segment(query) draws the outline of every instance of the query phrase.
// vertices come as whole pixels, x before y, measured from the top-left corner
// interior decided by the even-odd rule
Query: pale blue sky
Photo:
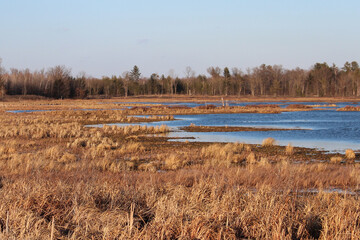
[[[190,66],[199,74],[204,74],[209,66],[248,68],[263,64],[280,64],[287,68],[301,67],[306,69],[316,62],[326,62],[342,65],[347,61],[355,60],[360,62],[360,1],[356,0],[221,0],[150,0],[15,0],[0,0],[0,57],[5,68],[15,68],[37,70],[63,64],[71,69],[76,76],[81,70],[95,77],[118,75],[138,64],[143,75],[148,76],[153,72],[166,74],[173,68],[178,76],[183,76],[186,66]]]

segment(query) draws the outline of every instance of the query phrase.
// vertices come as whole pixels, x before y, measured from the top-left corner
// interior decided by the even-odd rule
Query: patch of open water
[[[312,148],[316,148],[332,152],[343,152],[349,148],[356,150],[360,150],[360,112],[338,112],[334,110],[325,110],[323,111],[287,112],[279,114],[254,114],[250,113],[242,114],[214,114],[192,115],[177,115],[173,117],[179,120],[144,123],[140,125],[155,126],[165,124],[172,128],[174,132],[169,133],[169,137],[195,137],[195,139],[187,139],[187,141],[214,142],[242,142],[256,144],[261,144],[262,140],[269,137],[276,139],[279,145],[286,145],[290,143],[294,146]],[[180,131],[179,127],[188,126],[192,123],[198,126],[232,126],[255,127],[288,128],[295,130],[278,131],[220,132],[188,132]],[[134,124],[114,124],[122,126]]]
[[[178,115],[174,116],[177,121],[166,121],[147,123],[142,123],[141,125],[155,126],[165,124],[172,128],[174,132],[169,133],[169,137],[195,137],[186,141],[221,142],[242,142],[256,144],[261,144],[262,140],[268,137],[276,138],[279,145],[286,145],[290,143],[294,146],[313,148],[317,148],[333,152],[343,152],[348,148],[356,150],[360,150],[360,112],[337,112],[335,108],[343,107],[349,105],[358,106],[358,103],[346,102],[336,103],[336,107],[332,107],[322,111],[286,112],[279,114],[254,114],[250,113],[242,114],[214,114],[192,115]],[[199,133],[179,131],[179,127],[188,126],[192,123],[199,126],[228,126],[251,127],[284,128],[297,129],[297,130],[280,131],[222,132]],[[284,102],[286,101],[265,103],[261,102],[242,102],[230,101],[226,103],[231,106],[238,106],[264,104],[278,104],[284,107],[290,104],[323,105],[327,103],[317,102]],[[199,103],[174,102],[170,103],[159,103],[165,105],[183,105],[191,107],[203,105],[206,103]],[[14,113],[20,113],[50,111],[55,110],[19,110],[7,111]],[[103,110],[105,109],[74,109],[74,111],[90,111]],[[210,102],[205,104],[223,105],[221,101],[219,102]],[[130,124],[114,124],[117,125],[132,125]],[[147,102],[142,102],[145,104],[152,104]]]

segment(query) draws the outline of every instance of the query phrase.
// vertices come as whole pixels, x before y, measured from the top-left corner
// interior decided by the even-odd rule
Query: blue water
[[[56,110],[10,110],[5,112],[14,113],[25,113],[40,112],[54,111]]]
[[[360,112],[338,112],[334,110],[324,110],[320,111],[286,112],[279,114],[215,114],[193,115],[178,115],[174,116],[177,121],[171,121],[147,123],[141,125],[155,126],[165,124],[172,128],[174,132],[169,133],[169,137],[195,137],[195,139],[187,141],[222,142],[241,142],[259,144],[267,137],[271,137],[277,140],[279,145],[286,145],[290,143],[295,146],[321,149],[334,152],[342,152],[348,148],[356,150],[360,150]],[[199,126],[242,126],[259,127],[286,128],[295,129],[297,130],[275,131],[229,132],[217,132],[203,133],[183,132],[178,129],[183,126],[188,126],[192,123]],[[117,125],[132,125],[130,124],[114,124]]]
[[[345,102],[340,103],[335,103],[337,107],[325,107],[326,110],[316,111],[290,112],[284,112],[280,114],[216,114],[194,115],[179,115],[173,116],[179,120],[148,123],[144,123],[141,125],[155,126],[165,124],[172,128],[174,132],[169,133],[169,137],[195,137],[195,139],[187,141],[223,142],[241,142],[259,144],[267,137],[272,137],[276,139],[280,145],[286,145],[290,143],[295,146],[324,149],[328,151],[341,152],[348,148],[356,150],[360,150],[360,112],[337,112],[335,109],[349,105],[359,106],[359,103]],[[192,123],[199,126],[239,126],[262,127],[285,128],[298,129],[296,130],[279,131],[233,132],[190,133],[178,130],[181,127],[188,126]],[[283,101],[279,102],[264,103],[260,102],[242,102],[230,101],[226,103],[230,106],[238,106],[262,104],[279,104],[282,108],[292,104],[323,105],[327,103],[315,102],[287,102]],[[206,103],[193,103],[178,102],[174,103],[160,103],[163,105],[167,105],[171,106],[182,105],[193,107],[204,105]],[[28,110],[8,111],[15,113],[46,111],[55,111],[53,110],[38,110]],[[222,105],[221,101],[217,102],[210,102],[206,104]],[[80,110],[103,110],[101,109],[77,109]],[[150,103],[144,102],[144,104],[152,104]],[[115,124],[118,125],[127,125],[125,124]]]

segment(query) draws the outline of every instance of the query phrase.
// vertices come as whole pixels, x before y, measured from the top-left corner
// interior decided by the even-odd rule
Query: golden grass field
[[[168,126],[154,127],[137,127],[135,122],[146,121],[173,120],[173,114],[188,114],[222,112],[270,112],[271,108],[179,108],[165,108],[159,105],[149,108],[139,103],[135,109],[115,110],[128,106],[118,99],[106,100],[21,100],[0,102],[0,239],[360,239],[360,206],[359,202],[360,166],[354,160],[359,157],[350,149],[344,154],[328,154],[312,149],[297,148],[290,145],[285,147],[277,146],[275,139],[264,139],[263,145],[207,143],[169,142],[166,134],[169,130]],[[88,124],[111,123],[115,122],[134,123],[126,127],[107,126],[100,128],[84,127]],[[43,112],[21,113],[10,113],[5,111],[21,109],[56,110]],[[73,111],[73,109],[103,109],[96,111]],[[151,115],[145,119],[134,116],[140,114]],[[140,103],[149,99],[135,99]]]

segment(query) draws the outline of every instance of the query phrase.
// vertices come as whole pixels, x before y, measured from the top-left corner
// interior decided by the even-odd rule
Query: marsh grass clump
[[[100,150],[113,149],[117,148],[119,144],[110,138],[106,137],[101,134],[94,136],[90,138],[76,138],[67,143],[68,148],[87,148],[94,147]]]
[[[69,143],[68,144],[67,146],[69,147],[73,147],[73,148],[77,147],[77,148],[81,147],[85,147],[88,146],[88,139],[86,138],[76,138],[76,139]]]
[[[138,170],[144,171],[147,172],[155,172],[157,171],[157,167],[152,163],[143,163],[138,166]]]
[[[141,143],[137,142],[130,142],[125,144],[124,144],[119,148],[118,152],[122,154],[129,153],[143,153],[145,150],[145,148]]]
[[[171,170],[175,170],[184,168],[187,166],[189,166],[194,163],[194,161],[189,153],[185,152],[179,152],[173,153],[169,155],[167,154],[159,156],[158,157],[160,162],[163,164],[158,166],[162,168],[160,169]]]
[[[245,145],[245,148],[244,149],[248,152],[250,152],[252,149],[250,145]]]
[[[240,143],[229,143],[224,145],[222,144],[213,144],[207,147],[202,148],[201,153],[201,155],[204,159],[205,164],[207,164],[213,166],[228,166],[228,167],[232,164],[240,163],[244,161],[245,159],[243,152],[244,148],[244,144]]]
[[[65,150],[60,147],[61,146],[56,145],[56,146],[51,147],[47,149],[45,149],[44,154],[46,158],[54,160],[60,159],[64,152],[64,151]]]
[[[343,160],[344,159],[340,156],[334,156],[330,158],[330,163],[336,164],[337,163],[341,163]]]
[[[77,159],[76,155],[69,153],[65,153],[58,161],[62,163],[72,163],[77,161]]]
[[[183,163],[181,159],[179,159],[179,156],[174,154],[171,155],[165,159],[164,163],[164,167],[167,169],[175,170],[183,166]]]
[[[260,166],[269,166],[270,164],[269,160],[265,157],[261,157],[259,163]]]
[[[250,152],[246,158],[246,163],[249,164],[253,164],[257,163],[256,157],[255,154],[256,153]]]
[[[119,126],[112,125],[114,126],[105,125],[103,128],[104,133],[108,135],[114,135],[127,136],[131,135],[148,134],[156,134],[165,133],[170,131],[169,127],[163,124],[159,126],[153,126],[139,125]]]
[[[285,151],[285,153],[288,155],[293,155],[294,153],[294,148],[290,143],[286,146]]]
[[[3,145],[0,145],[0,155],[2,155],[11,154],[16,152],[16,149],[10,145],[10,146],[7,144]]]
[[[346,149],[345,151],[345,155],[348,160],[354,160],[356,155],[355,156],[355,152],[351,149]]]
[[[262,143],[262,146],[265,147],[270,147],[275,145],[276,143],[275,139],[274,139],[270,137],[265,139],[264,139]]]

